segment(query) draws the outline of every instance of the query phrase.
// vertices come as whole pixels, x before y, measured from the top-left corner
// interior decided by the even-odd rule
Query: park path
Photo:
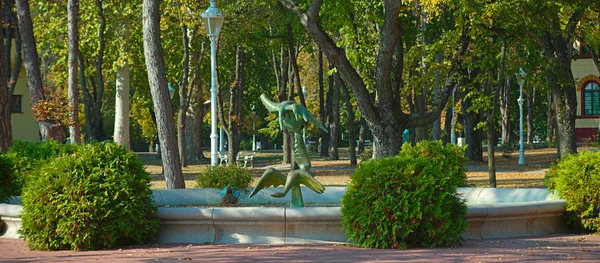
[[[284,262],[288,263],[305,262],[462,262],[576,262],[585,263],[600,262],[600,235],[562,235],[533,238],[493,239],[483,240],[469,240],[456,248],[423,249],[417,248],[405,250],[387,249],[386,250],[357,248],[342,244],[296,245],[268,245],[244,244],[222,245],[200,244],[180,244],[158,245],[94,251],[30,251],[22,239],[0,239],[0,262],[112,262],[180,262],[184,261],[199,262]]]

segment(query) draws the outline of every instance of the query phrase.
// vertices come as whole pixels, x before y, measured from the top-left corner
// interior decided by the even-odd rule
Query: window
[[[12,106],[11,113],[22,113],[22,95],[12,95],[11,108]]]
[[[600,115],[600,85],[596,82],[588,82],[583,89],[583,103],[584,115]]]

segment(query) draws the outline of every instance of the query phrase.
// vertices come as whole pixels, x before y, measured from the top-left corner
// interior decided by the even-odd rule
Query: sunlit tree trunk
[[[130,120],[129,116],[130,106],[130,66],[128,61],[126,58],[124,64],[117,69],[116,84],[115,109],[114,136],[113,137],[114,141],[125,148],[130,149]],[[127,58],[130,50],[130,26],[129,19],[125,18],[123,21],[123,28],[121,29],[121,33],[124,49],[120,56]]]
[[[68,95],[70,110],[69,116],[71,122],[69,126],[70,138],[71,143],[81,143],[81,139],[80,132],[78,112],[79,108],[79,92],[77,80],[78,70],[77,60],[78,62],[79,42],[78,24],[79,10],[79,0],[68,0],[67,13],[68,11]]]
[[[167,189],[185,188],[185,183],[180,164],[180,159],[176,139],[175,124],[173,118],[173,112],[168,91],[164,58],[160,36],[160,26],[159,5],[158,0],[144,0],[142,9],[143,25],[143,36],[144,52],[148,76],[149,84],[155,110],[157,127],[161,150],[164,175]]]

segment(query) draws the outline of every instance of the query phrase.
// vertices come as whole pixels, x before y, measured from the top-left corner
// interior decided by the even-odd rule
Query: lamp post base
[[[526,165],[525,159],[524,156],[524,150],[522,149],[520,149],[519,154],[518,164],[521,165]]]

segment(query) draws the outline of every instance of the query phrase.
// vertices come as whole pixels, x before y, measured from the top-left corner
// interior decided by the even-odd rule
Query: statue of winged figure
[[[273,197],[282,198],[291,190],[292,192],[290,207],[304,207],[300,185],[301,183],[313,191],[320,194],[324,192],[325,188],[321,183],[316,180],[310,171],[311,164],[306,146],[302,136],[302,129],[310,122],[315,124],[324,131],[328,132],[325,128],[304,106],[300,105],[293,101],[285,101],[278,103],[271,101],[264,93],[259,97],[269,112],[277,112],[280,126],[281,129],[285,128],[294,133],[293,160],[300,169],[292,170],[285,175],[273,168],[269,168],[263,173],[256,186],[251,193],[250,198],[264,188],[271,187],[284,186],[283,191],[272,194]]]

